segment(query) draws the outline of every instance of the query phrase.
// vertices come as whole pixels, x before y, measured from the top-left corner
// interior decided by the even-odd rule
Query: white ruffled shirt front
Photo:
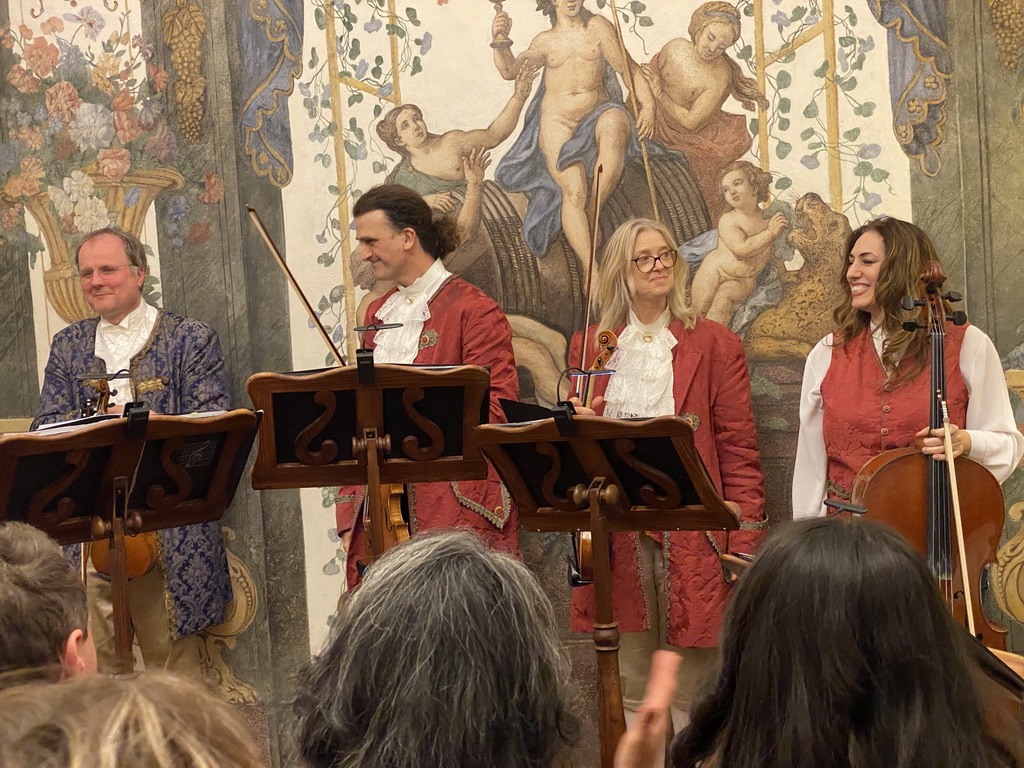
[[[112,323],[101,318],[97,326],[95,344],[95,356],[105,362],[107,374],[129,369],[131,358],[141,350],[153,331],[160,311],[142,299],[140,305],[117,324]],[[110,388],[117,391],[110,398],[110,405],[123,405],[134,400],[130,379],[126,376],[110,380]]]
[[[670,315],[668,309],[652,324],[641,323],[631,309],[628,324],[619,337],[617,349],[606,365],[616,373],[610,377],[605,394],[604,416],[614,418],[645,418],[676,414],[673,394],[674,378],[672,351],[678,342],[669,329]]]
[[[420,340],[425,321],[430,318],[429,303],[443,283],[451,275],[439,258],[418,278],[409,286],[398,286],[396,292],[385,302],[377,313],[377,318],[383,323],[401,323],[400,328],[382,330],[376,334],[374,360],[380,363],[405,364],[413,363],[419,351]]]

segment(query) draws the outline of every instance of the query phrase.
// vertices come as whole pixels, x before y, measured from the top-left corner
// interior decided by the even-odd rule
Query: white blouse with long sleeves
[[[1009,400],[1003,371],[998,353],[988,336],[975,326],[969,326],[965,332],[959,360],[960,369],[968,390],[969,398],[965,428],[969,433],[972,447],[970,457],[986,466],[1001,483],[1007,479],[1024,455],[1024,437],[1017,428]],[[828,465],[823,433],[824,408],[820,390],[821,384],[830,367],[833,335],[829,334],[813,348],[806,361],[800,404],[800,426],[792,489],[794,519],[824,515]],[[881,329],[873,329],[872,338],[876,351],[880,356],[885,337]]]

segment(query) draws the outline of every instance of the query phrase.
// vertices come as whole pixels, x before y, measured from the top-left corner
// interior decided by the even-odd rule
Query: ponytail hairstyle
[[[392,226],[398,231],[412,228],[424,250],[435,259],[442,259],[458,247],[459,241],[456,222],[448,216],[435,219],[433,211],[421,195],[402,185],[386,184],[371,188],[358,199],[353,209],[355,217],[378,210],[383,212]]]

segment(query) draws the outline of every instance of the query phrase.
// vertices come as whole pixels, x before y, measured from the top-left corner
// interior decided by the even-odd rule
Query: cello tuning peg
[[[924,329],[926,326],[914,320],[906,320],[902,325],[903,329],[912,332],[918,330]]]
[[[923,306],[923,301],[917,300],[913,296],[907,295],[900,300],[901,307],[906,311],[911,311],[920,306]]]
[[[959,302],[963,300],[963,296],[960,292],[951,291],[945,294],[944,299],[952,303]]]
[[[950,314],[947,319],[951,321],[955,326],[961,326],[967,323],[967,317],[965,312],[959,310]]]

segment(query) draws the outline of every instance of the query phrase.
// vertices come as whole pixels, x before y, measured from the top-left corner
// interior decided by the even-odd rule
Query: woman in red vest
[[[945,459],[941,430],[929,435],[929,338],[927,332],[903,330],[902,322],[913,317],[899,306],[904,295],[919,295],[919,277],[928,261],[939,259],[927,235],[916,225],[887,216],[867,223],[853,232],[846,242],[846,270],[842,280],[844,298],[834,311],[835,331],[817,343],[806,361],[800,406],[800,429],[792,494],[795,519],[823,515],[825,498],[849,500],[853,480],[865,463],[880,452],[921,442],[923,453]],[[947,324],[945,343],[947,394],[954,454],[969,456],[986,466],[1000,482],[1005,481],[1024,455],[1024,438],[1016,427],[998,354],[990,339],[976,327]]]
[[[625,705],[634,710],[642,698],[650,658],[656,649],[670,647],[684,656],[676,709],[687,710],[697,678],[714,665],[717,656],[718,632],[730,588],[717,555],[728,547],[734,551],[753,552],[762,535],[764,498],[763,479],[752,410],[749,372],[741,340],[721,324],[696,316],[685,300],[685,272],[669,229],[652,219],[631,219],[622,224],[607,241],[594,295],[600,321],[588,328],[586,354],[581,356],[581,334],[572,338],[569,365],[587,367],[594,361],[596,336],[600,328],[616,332],[619,346],[607,365],[614,375],[596,377],[593,408],[599,415],[620,418],[680,415],[693,425],[695,446],[717,490],[740,511],[743,529],[730,535],[695,532],[613,533],[611,550],[613,610],[621,632],[619,658]],[[572,590],[572,629],[589,632],[593,629],[595,606],[592,585]]]

